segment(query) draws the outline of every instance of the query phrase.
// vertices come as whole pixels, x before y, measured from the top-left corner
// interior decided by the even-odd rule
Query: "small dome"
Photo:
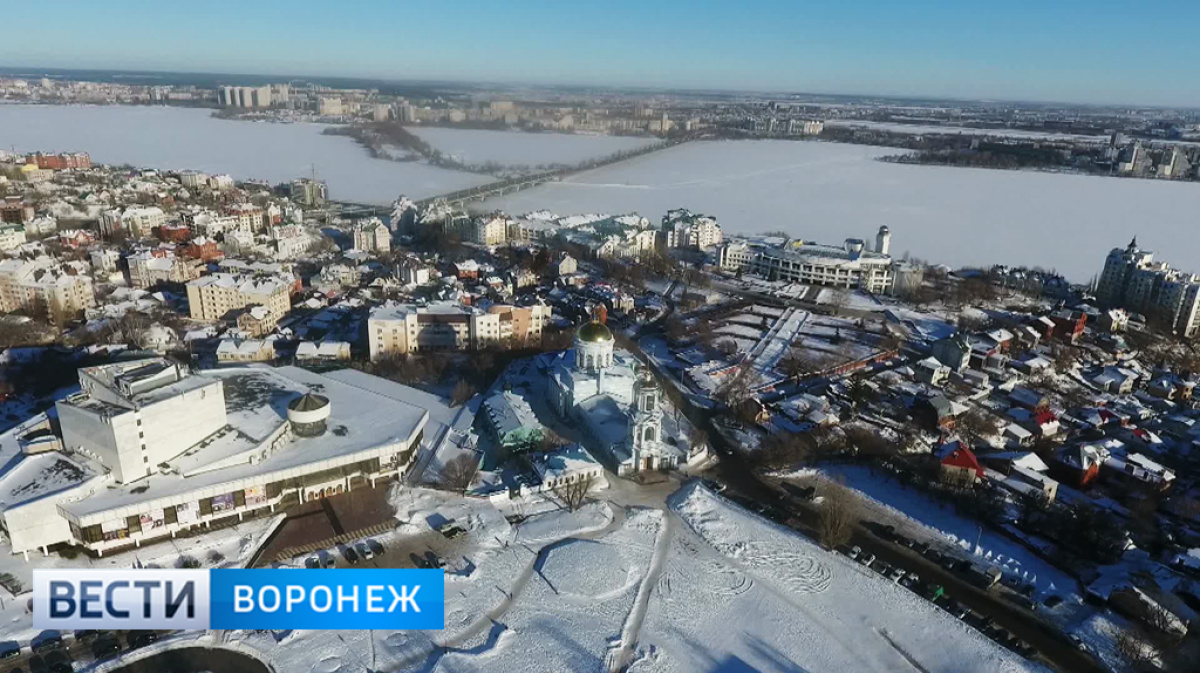
[[[309,392],[300,397],[293,400],[288,406],[289,410],[297,412],[303,412],[316,411],[323,408],[329,404],[328,398]]]
[[[609,342],[613,341],[613,335],[610,329],[605,325],[599,322],[594,321],[585,324],[577,331],[577,340],[585,342]]]

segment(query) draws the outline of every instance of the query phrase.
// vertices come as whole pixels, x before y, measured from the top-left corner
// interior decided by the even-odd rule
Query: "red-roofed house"
[[[972,485],[983,478],[985,474],[974,452],[960,441],[953,441],[942,445],[936,452],[940,460],[942,480],[946,482],[967,485]]]
[[[1058,434],[1059,428],[1059,422],[1058,418],[1054,412],[1048,408],[1044,408],[1034,414],[1032,418],[1033,426],[1032,430],[1038,435],[1042,437],[1051,437]]]

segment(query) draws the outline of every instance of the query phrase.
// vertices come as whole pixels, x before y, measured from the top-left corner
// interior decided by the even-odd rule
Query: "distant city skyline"
[[[1200,18],[1200,3],[1177,0],[1134,3],[1123,0],[1092,0],[1083,11],[1075,3],[1022,0],[980,6],[949,0],[913,0],[902,3],[868,0],[833,5],[774,0],[703,4],[672,0],[638,3],[622,0],[582,5],[534,0],[319,3],[310,1],[238,3],[219,0],[201,5],[120,1],[105,3],[82,2],[24,3],[6,7],[6,22],[14,28],[0,44],[0,65],[11,67],[99,69],[440,81],[744,91],[1186,107],[1200,107],[1200,68],[1184,66],[1195,58],[1186,39],[1168,39]]]

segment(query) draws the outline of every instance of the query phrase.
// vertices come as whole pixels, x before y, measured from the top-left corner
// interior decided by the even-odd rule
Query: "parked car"
[[[858,562],[865,566],[870,567],[874,562],[876,558],[876,555],[868,552],[863,554],[858,557]]]
[[[44,655],[43,659],[47,667],[48,673],[73,673],[73,667],[70,659],[66,652],[62,650],[52,650]]]
[[[899,568],[892,568],[888,574],[888,578],[895,583],[900,583],[901,580],[906,576],[906,572]]]
[[[374,558],[374,553],[365,542],[358,542],[353,545],[355,549],[363,560],[368,560]]]
[[[31,639],[31,651],[36,654],[42,654],[63,647],[62,635],[56,631],[44,631]]]
[[[317,557],[321,567],[328,568],[334,567],[337,564],[335,559],[327,550],[319,550],[317,553]]]
[[[88,642],[99,636],[101,632],[96,630],[75,630],[73,633],[73,639],[77,642]]]
[[[159,640],[158,632],[146,630],[129,631],[126,638],[128,644],[131,649],[135,649],[155,643]]]
[[[321,568],[320,560],[313,556],[305,558],[304,564],[306,569],[317,569]]]
[[[1063,600],[1061,596],[1056,595],[1052,595],[1043,600],[1043,605],[1048,608],[1054,608],[1062,604]]]
[[[929,560],[934,563],[940,564],[943,558],[942,553],[935,549],[930,548],[925,551],[923,555]]]
[[[348,563],[353,564],[357,563],[359,559],[359,555],[351,545],[342,545],[339,549],[343,557]]]
[[[0,660],[5,660],[19,657],[21,653],[21,647],[19,643],[15,641],[4,641],[0,643]]]
[[[368,547],[373,553],[376,556],[380,556],[385,552],[385,548],[381,543],[374,539],[367,539],[365,541]]]
[[[947,599],[943,609],[956,618],[962,619],[969,613],[969,609],[964,606],[960,603],[952,599]]]
[[[94,656],[98,661],[112,656],[121,652],[121,646],[116,636],[110,633],[104,633],[97,637],[90,647]]]
[[[846,556],[852,560],[854,560],[858,558],[862,552],[861,548],[858,546],[853,546],[847,551]]]

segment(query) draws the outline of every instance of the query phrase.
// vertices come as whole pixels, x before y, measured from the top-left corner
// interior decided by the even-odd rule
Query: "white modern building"
[[[719,266],[726,271],[755,273],[771,280],[854,289],[880,294],[892,292],[893,284],[893,262],[889,254],[869,250],[862,239],[847,239],[841,247],[796,240],[780,245],[772,245],[740,241],[728,243],[719,250]],[[876,246],[883,249],[890,248],[890,233],[883,227],[877,237]]]
[[[14,553],[25,553],[70,543],[98,555],[273,511],[278,507],[332,495],[405,474],[417,452],[435,451],[441,442],[462,440],[473,419],[465,407],[451,409],[435,396],[350,369],[320,375],[295,367],[274,368],[258,365],[193,373],[160,358],[80,370],[81,392],[58,402],[61,437],[44,413],[0,436],[0,490],[9,495],[0,503],[0,522]]]
[[[662,230],[667,248],[687,248],[706,249],[718,246],[722,243],[722,230],[716,219],[710,216],[693,213],[685,209],[670,210],[662,219]]]

